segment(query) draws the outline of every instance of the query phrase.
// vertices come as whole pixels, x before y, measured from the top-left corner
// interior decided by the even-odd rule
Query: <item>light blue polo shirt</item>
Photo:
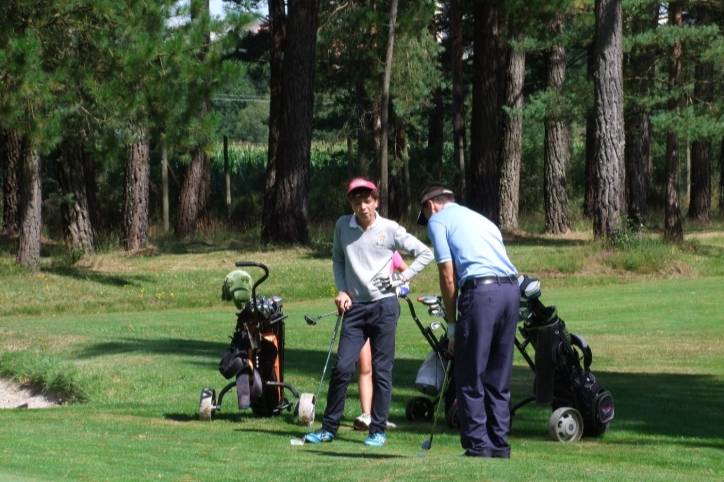
[[[431,216],[428,222],[428,234],[433,246],[436,263],[440,264],[449,261],[453,261],[457,277],[457,283],[459,287],[464,285],[470,279],[488,276],[504,276],[517,275],[517,271],[508,258],[500,230],[488,219],[476,212],[453,202],[444,204],[442,210]]]

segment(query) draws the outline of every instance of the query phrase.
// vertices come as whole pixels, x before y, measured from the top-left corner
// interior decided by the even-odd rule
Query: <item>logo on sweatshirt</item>
[[[384,233],[379,233],[377,236],[376,241],[376,245],[379,246],[384,246],[385,244],[386,238],[386,234]]]

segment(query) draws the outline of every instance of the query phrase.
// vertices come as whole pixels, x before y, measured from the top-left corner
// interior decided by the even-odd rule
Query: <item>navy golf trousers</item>
[[[341,332],[336,362],[332,371],[327,398],[327,404],[323,420],[323,428],[333,433],[337,433],[343,413],[348,385],[355,372],[355,365],[359,358],[360,352],[368,338],[370,342],[372,359],[373,398],[369,433],[385,433],[391,399],[392,381],[392,372],[395,349],[395,332],[400,313],[400,305],[396,297],[389,297],[381,300],[366,303],[354,302],[345,315]]]
[[[509,400],[516,325],[518,317],[520,294],[518,284],[494,283],[464,290],[458,298],[459,318],[456,325],[455,338],[455,357],[454,372],[457,392],[462,446],[470,454],[492,453],[501,456],[511,453],[506,439],[510,424]]]

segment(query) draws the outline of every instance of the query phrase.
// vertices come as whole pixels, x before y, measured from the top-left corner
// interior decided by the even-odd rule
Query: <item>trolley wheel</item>
[[[451,405],[449,409],[446,413],[446,421],[449,428],[459,428],[459,423],[458,404],[456,399],[455,402]]]
[[[414,397],[409,400],[406,406],[406,418],[411,421],[428,420],[432,420],[434,412],[434,406],[432,401],[424,397]]]
[[[583,421],[581,415],[576,409],[569,407],[561,407],[553,412],[549,420],[549,424],[548,429],[551,439],[555,441],[566,442],[574,442],[580,440],[583,434]]]
[[[298,422],[303,425],[307,425],[311,421],[313,422],[314,418],[314,414],[315,398],[314,394],[310,393],[301,393],[300,400],[298,406]]]
[[[201,392],[200,398],[199,411],[199,419],[202,421],[211,421],[214,417],[216,409],[216,399],[215,390],[212,388],[204,388]]]

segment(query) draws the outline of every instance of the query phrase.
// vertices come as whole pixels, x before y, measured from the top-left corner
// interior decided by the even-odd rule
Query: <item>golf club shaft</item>
[[[328,365],[337,335],[343,316],[343,312],[339,312],[330,344],[326,360],[321,378],[319,384],[312,408],[312,412],[310,418],[308,422],[304,439],[305,440],[315,416],[316,408],[323,384],[327,369]],[[333,313],[337,313],[336,311]]]
[[[446,390],[449,383],[450,373],[451,375],[451,369],[453,362],[452,360],[448,360],[448,362],[446,370],[442,388],[438,399],[438,403],[435,412],[433,420],[433,424],[429,441],[427,445],[427,451],[431,448],[440,409],[440,406],[445,404],[444,398]],[[423,442],[423,446],[425,445]]]

